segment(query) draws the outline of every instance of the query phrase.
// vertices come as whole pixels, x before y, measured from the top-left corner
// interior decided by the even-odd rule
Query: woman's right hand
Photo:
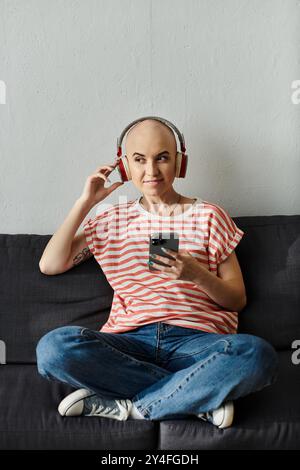
[[[117,182],[106,188],[104,187],[104,183],[108,180],[107,176],[116,168],[116,164],[112,165],[104,165],[97,168],[94,174],[90,175],[87,179],[82,193],[80,199],[84,201],[89,204],[91,208],[103,200],[116,189],[121,185],[125,183],[121,182]]]

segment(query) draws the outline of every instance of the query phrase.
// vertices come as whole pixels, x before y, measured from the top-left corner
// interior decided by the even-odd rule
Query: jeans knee
[[[61,363],[65,363],[65,354],[71,339],[80,334],[82,327],[74,326],[63,326],[50,331],[43,336],[38,342],[36,347],[37,367],[40,374],[47,377],[51,375],[51,371],[57,369]]]
[[[278,354],[272,345],[264,339],[255,335],[245,334],[237,334],[232,342],[236,353],[242,356],[247,364],[248,372],[252,371],[253,374],[262,380],[265,380],[272,383],[277,379],[279,367]]]
[[[255,347],[254,347],[256,359],[256,363],[258,367],[262,367],[264,373],[269,379],[270,383],[273,383],[277,378],[279,370],[279,361],[277,352],[271,344],[262,338],[258,337],[253,337],[257,339],[254,340]]]
[[[278,375],[279,364],[278,355],[275,349],[269,342],[262,338],[257,336],[251,335],[247,335],[249,338],[249,349],[251,356],[251,361],[256,372],[260,372],[261,377],[265,379],[269,384],[273,383],[276,379]]]

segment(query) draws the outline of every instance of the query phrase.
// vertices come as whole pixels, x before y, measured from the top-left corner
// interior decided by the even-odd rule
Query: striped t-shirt
[[[114,291],[114,295],[109,318],[99,331],[114,333],[120,333],[132,330],[144,325],[159,322],[221,334],[237,333],[238,319],[238,312],[227,310],[213,301],[198,284],[188,281],[172,279],[161,271],[151,272],[147,263],[149,259],[149,239],[151,234],[163,232],[176,232],[179,239],[178,250],[187,250],[207,269],[217,276],[217,265],[224,261],[236,247],[244,234],[236,225],[227,212],[216,204],[197,198],[193,204],[189,204],[181,214],[169,217],[150,213],[141,206],[140,198],[119,204],[110,204],[93,218],[86,221],[83,227],[89,249],[93,254]]]

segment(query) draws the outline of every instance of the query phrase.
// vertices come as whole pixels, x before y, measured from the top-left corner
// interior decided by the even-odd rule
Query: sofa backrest
[[[98,330],[108,317],[113,297],[113,290],[94,257],[64,273],[48,277],[39,270],[39,261],[51,235],[6,235],[0,234],[0,253],[1,257],[0,274],[0,338],[6,343],[6,363],[21,363],[36,362],[36,345],[40,338],[49,331],[58,327],[66,325],[74,325],[85,326]]]
[[[238,332],[252,334],[265,338],[277,349],[290,349],[292,341],[299,339],[300,327],[300,215],[291,215],[283,216],[276,215],[272,216],[263,216],[241,217],[234,218],[235,223],[246,233],[236,250],[243,274],[247,295],[248,304],[239,315],[239,325]]]
[[[6,363],[36,363],[35,347],[39,339],[50,330],[65,325],[79,325],[99,330],[108,319],[114,292],[101,269],[93,257],[63,274],[52,276],[41,274],[39,267],[39,261],[51,235],[0,234],[0,339],[6,343]],[[300,215],[293,216],[258,216],[233,218],[238,227],[244,231],[245,235],[235,250],[243,273],[247,294],[248,304],[239,315],[239,333],[249,333],[265,338],[277,349],[290,349],[292,341],[299,339],[300,321]]]

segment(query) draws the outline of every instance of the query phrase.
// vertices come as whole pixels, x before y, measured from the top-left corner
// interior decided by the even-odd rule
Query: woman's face
[[[140,130],[134,129],[135,133],[130,134],[126,142],[126,153],[133,183],[143,194],[151,196],[158,196],[165,193],[171,189],[175,177],[176,167],[176,151],[177,153],[176,141],[171,130],[172,136],[166,130],[159,126],[145,125]],[[149,121],[143,121],[139,124],[147,123]]]

